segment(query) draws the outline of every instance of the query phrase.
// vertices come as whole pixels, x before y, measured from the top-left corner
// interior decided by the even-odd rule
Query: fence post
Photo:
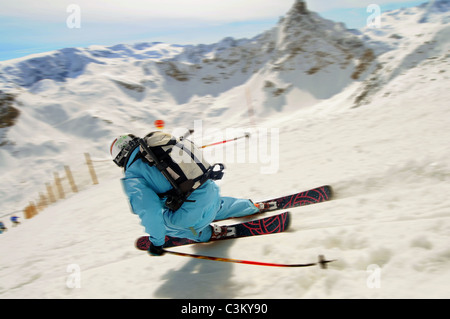
[[[66,175],[67,177],[72,190],[75,193],[79,192],[78,191],[77,187],[73,178],[73,176],[69,167],[70,166],[65,166]]]
[[[49,201],[51,203],[55,203],[56,201],[53,191],[53,190],[50,184],[48,183],[46,183],[46,187]]]
[[[30,219],[31,217],[31,204],[30,204],[24,208],[24,212],[23,212],[25,220],[26,219]]]
[[[28,206],[24,209],[24,213],[25,219],[29,219],[33,217],[37,214],[37,210],[36,207],[33,202],[30,202]]]
[[[38,214],[38,211],[36,206],[32,201],[31,203],[31,207],[32,217],[33,217]]]
[[[40,211],[44,210],[47,207],[48,203],[47,199],[43,193],[39,193],[39,200],[37,206],[37,210]]]
[[[99,183],[94,169],[92,161],[90,157],[89,153],[84,153],[86,159],[86,163],[89,169],[90,174],[94,185]]]
[[[64,191],[62,186],[61,181],[57,172],[54,173],[55,182],[59,197],[59,199],[64,199],[65,197]]]

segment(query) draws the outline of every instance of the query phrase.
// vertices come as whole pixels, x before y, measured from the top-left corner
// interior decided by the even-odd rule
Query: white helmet
[[[110,153],[113,160],[119,167],[124,167],[128,158],[129,154],[138,146],[138,139],[132,134],[128,134],[120,136],[114,140],[111,144],[110,149]]]

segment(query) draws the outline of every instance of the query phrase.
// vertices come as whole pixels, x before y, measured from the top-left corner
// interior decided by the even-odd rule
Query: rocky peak
[[[296,0],[295,2],[284,18],[281,19],[278,25],[277,40],[277,50],[287,52],[291,54],[296,54],[301,52],[322,50],[331,53],[337,51],[357,49],[361,52],[353,52],[352,54],[358,56],[365,50],[360,50],[363,46],[362,42],[353,34],[348,31],[343,24],[331,21],[323,18],[316,13],[308,10],[305,0]]]
[[[296,1],[286,15],[286,19],[285,19],[288,23],[289,24],[294,23],[294,24],[305,19],[305,18],[309,16],[310,12],[307,10],[307,6],[305,1],[301,0],[296,0]]]
[[[297,0],[294,5],[293,4],[292,10],[298,13],[303,15],[308,14],[307,6],[305,1],[301,0]]]

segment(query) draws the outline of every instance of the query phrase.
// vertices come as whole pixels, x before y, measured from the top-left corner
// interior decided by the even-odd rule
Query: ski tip
[[[285,226],[284,230],[288,230],[290,228],[291,224],[291,213],[292,212],[288,211],[285,213],[286,217]]]
[[[333,188],[330,186],[327,187],[327,192],[330,199],[333,198],[334,194]]]
[[[136,240],[134,244],[136,249],[141,250],[143,251],[148,250],[150,241],[149,242],[148,236],[142,236],[137,239]]]
[[[331,185],[326,185],[324,186],[323,187],[324,191],[326,192],[329,197],[331,197],[333,193],[333,189]]]

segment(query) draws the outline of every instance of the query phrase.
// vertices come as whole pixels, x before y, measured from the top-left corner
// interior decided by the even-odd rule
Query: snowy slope
[[[103,158],[107,145],[117,134],[125,133],[146,134],[154,120],[164,118],[171,128],[179,127],[190,128],[195,120],[202,119],[205,127],[224,128],[248,125],[249,106],[254,107],[255,120],[313,105],[343,91],[350,84],[364,80],[376,66],[376,62],[366,58],[369,50],[360,39],[341,24],[326,20],[297,3],[275,27],[252,39],[236,40],[229,37],[214,45],[181,46],[158,43],[141,43],[134,45],[119,45],[108,47],[71,48],[0,63],[0,82],[3,90],[17,95],[15,107],[21,112],[16,124],[0,136],[0,156],[2,172],[10,187],[0,190],[3,199],[0,208],[11,211],[29,204],[27,194],[37,194],[54,170],[61,170],[64,165],[82,166],[83,152],[90,152],[94,157]],[[19,167],[23,170],[20,175],[25,177],[18,180],[16,172]]]
[[[371,28],[362,29],[362,38],[377,54],[379,63],[375,71],[356,92],[355,105],[363,105],[373,99],[392,98],[392,94],[405,91],[409,86],[411,82],[416,85],[440,79],[435,77],[435,72],[445,73],[448,67],[448,56],[450,48],[450,2],[446,0],[442,1],[431,1],[420,6],[386,13],[382,18],[381,28],[377,29]],[[406,80],[411,76],[417,76],[416,81]],[[421,70],[421,74],[416,71]],[[442,68],[438,69],[440,64]]]
[[[313,37],[305,53],[289,59],[287,34],[302,37],[301,33],[285,33],[293,15],[298,19],[302,12],[294,7],[277,27],[261,36],[279,48],[261,56],[261,64],[255,72],[241,72],[251,59],[240,61],[234,74],[229,66],[230,82],[220,80],[209,93],[205,79],[214,69],[210,64],[228,60],[234,51],[248,52],[258,39],[243,42],[227,39],[217,46],[181,48],[169,46],[163,54],[174,54],[162,64],[126,57],[131,63],[111,58],[120,48],[99,49],[98,63],[79,64],[73,71],[83,69],[83,74],[64,79],[45,79],[18,89],[21,115],[16,125],[8,130],[7,139],[12,142],[1,148],[3,184],[29,191],[33,184],[22,176],[46,176],[55,166],[75,162],[88,149],[98,158],[107,158],[105,147],[111,135],[128,131],[130,120],[136,133],[146,133],[154,119],[163,118],[171,127],[191,126],[194,119],[203,119],[204,128],[250,128],[245,91],[250,92],[257,119],[251,140],[204,150],[211,161],[224,161],[227,166],[226,178],[220,182],[222,195],[263,199],[326,184],[334,185],[336,200],[293,210],[292,230],[283,234],[180,248],[181,251],[269,262],[299,263],[315,261],[319,254],[338,260],[325,271],[317,268],[301,269],[268,268],[189,259],[173,256],[152,258],[134,249],[133,241],[144,232],[136,217],[131,214],[119,182],[121,171],[110,162],[96,162],[100,185],[83,187],[81,192],[51,206],[34,218],[0,236],[0,298],[361,298],[447,298],[450,281],[449,216],[450,140],[448,20],[447,1],[437,1],[434,5],[395,11],[384,16],[384,30],[362,30],[366,38],[349,35],[337,25],[327,21],[330,37],[326,44]],[[369,47],[375,50],[376,42],[385,44],[358,80],[349,80],[360,63],[356,59],[342,69],[346,55],[319,56],[326,65],[304,79],[304,73],[317,64],[301,63],[320,47],[332,46],[343,37],[351,43],[365,43],[353,53],[363,57]],[[343,77],[341,82],[323,85],[325,92],[313,91],[318,87],[306,87],[308,81],[328,81],[331,75]],[[253,147],[258,153],[253,164],[248,157],[240,164],[237,154]],[[200,87],[194,96],[174,94],[192,82]],[[71,288],[73,269],[81,269],[80,288]],[[43,175],[21,164],[35,158]],[[271,145],[264,143],[264,128],[276,138]],[[270,165],[276,168],[276,174],[261,173]],[[196,139],[206,142],[213,137],[195,135]],[[312,12],[303,26],[318,18]],[[308,92],[309,104],[298,104],[299,98],[305,99]],[[284,89],[285,94],[273,95],[277,89]],[[187,74],[189,81],[175,80]],[[192,58],[202,56],[202,64]]]
[[[396,103],[409,102],[406,98],[392,103],[333,114],[316,115],[299,112],[294,120],[263,123],[282,128],[280,136],[280,169],[277,175],[259,175],[259,165],[231,164],[222,187],[222,194],[232,196],[250,196],[255,199],[278,195],[326,183],[334,184],[337,199],[328,203],[295,209],[291,231],[284,234],[179,249],[183,251],[244,259],[292,263],[314,261],[319,253],[339,260],[326,271],[318,269],[275,269],[193,260],[170,256],[151,258],[133,248],[133,240],[144,231],[135,216],[130,214],[118,180],[121,172],[108,172],[102,183],[51,207],[30,221],[2,236],[1,298],[97,298],[186,298],[189,290],[189,298],[409,298],[448,298],[450,252],[448,246],[450,201],[448,197],[450,176],[448,139],[449,111],[445,98],[437,99],[431,106],[425,96],[415,95],[415,103],[406,107]],[[81,288],[68,288],[67,283],[73,263],[81,268]],[[381,267],[380,288],[367,287],[370,267]]]

